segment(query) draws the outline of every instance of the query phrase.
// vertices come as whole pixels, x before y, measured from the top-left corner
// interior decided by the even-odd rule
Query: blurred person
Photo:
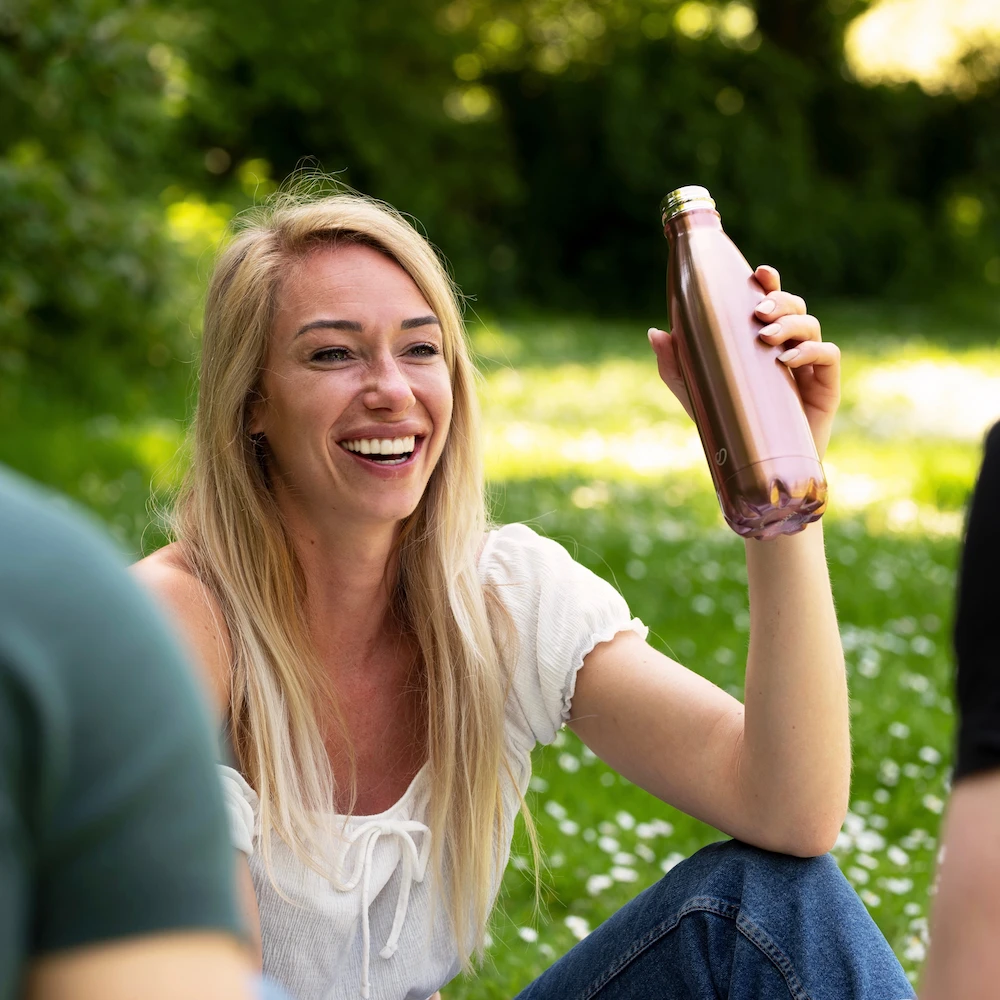
[[[95,531],[30,485],[0,469],[0,1000],[251,1000],[251,965],[234,898],[233,868],[207,715],[188,669],[159,614]]]
[[[221,769],[250,919],[260,930],[262,968],[300,1000],[426,1000],[480,954],[528,783],[534,746],[552,742],[565,722],[602,759],[634,783],[737,839],[706,847],[625,906],[524,990],[522,998],[810,997],[816,1000],[901,1000],[913,991],[888,945],[829,855],[847,808],[851,767],[845,670],[819,523],[794,536],[745,544],[752,614],[745,705],[645,643],[646,631],[614,588],[524,525],[487,522],[474,376],[455,289],[430,244],[393,208],[359,195],[285,195],[242,219],[217,261],[207,298],[191,470],[175,511],[175,541],[138,563],[136,571],[171,613],[200,664],[232,743],[235,766]],[[799,297],[783,292],[775,270],[756,271],[769,297],[759,306],[766,341],[791,347],[781,358],[796,375],[820,456],[825,450],[839,399],[839,356]],[[649,331],[664,381],[688,408],[668,333]]]
[[[920,1000],[956,1000],[961,997],[982,1000],[1000,994],[1000,840],[1000,632],[997,621],[1000,586],[1000,427],[997,423],[987,436],[983,462],[970,506],[961,564],[954,635],[957,666],[957,695],[959,718],[953,788],[941,834],[942,855],[930,921],[930,945],[921,983]]]

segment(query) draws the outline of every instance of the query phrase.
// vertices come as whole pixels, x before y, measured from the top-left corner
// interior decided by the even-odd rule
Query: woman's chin
[[[380,525],[393,526],[397,525],[411,516],[419,505],[420,498],[418,497],[412,502],[402,502],[367,504],[357,509],[357,520],[374,526]]]

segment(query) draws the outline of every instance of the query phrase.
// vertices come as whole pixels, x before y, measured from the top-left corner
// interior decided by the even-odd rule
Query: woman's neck
[[[329,652],[344,670],[355,664],[359,669],[377,645],[386,639],[390,620],[389,610],[397,571],[396,542],[401,525],[366,522],[348,525],[315,522],[299,510],[284,509],[285,520],[304,578],[306,590],[306,623],[320,653]]]

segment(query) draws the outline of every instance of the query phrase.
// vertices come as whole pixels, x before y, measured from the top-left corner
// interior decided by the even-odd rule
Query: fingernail
[[[756,307],[756,311],[761,314],[766,315],[771,313],[775,306],[774,302],[771,300],[765,299]]]
[[[759,331],[759,336],[764,337],[770,337],[780,332],[781,328],[779,323],[773,323],[767,326],[766,326]]]
[[[647,337],[652,345],[654,336],[658,331],[656,327],[650,327],[647,332]]]
[[[800,355],[800,351],[797,347],[784,352],[778,356],[778,360],[782,362],[786,362],[795,358]]]

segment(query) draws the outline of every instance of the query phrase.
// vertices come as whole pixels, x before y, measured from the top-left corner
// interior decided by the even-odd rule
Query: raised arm
[[[812,524],[799,534],[765,542],[746,541],[751,621],[744,704],[651,648],[634,635],[623,633],[591,651],[578,678],[570,725],[595,752],[631,780],[666,801],[740,839],[771,850],[800,855],[820,854],[833,846],[847,808],[851,765],[848,704],[844,661],[825,558],[821,523]],[[773,306],[760,314],[772,323],[762,334],[771,343],[795,342],[798,346],[780,356],[795,374],[820,456],[824,454],[839,396],[839,350],[821,341],[819,325],[799,298],[781,292],[777,273],[761,267],[756,274]],[[667,333],[649,331],[663,378],[691,413]]]

